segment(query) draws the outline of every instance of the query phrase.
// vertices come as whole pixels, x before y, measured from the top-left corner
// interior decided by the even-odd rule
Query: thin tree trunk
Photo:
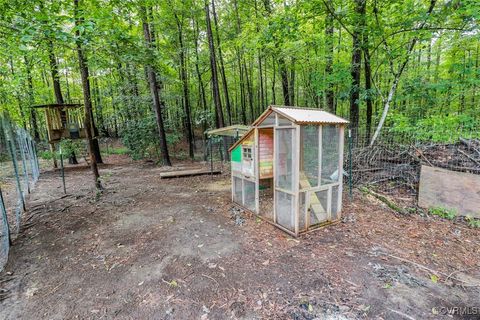
[[[51,75],[52,79],[54,92],[56,103],[61,105],[64,104],[64,101],[60,83],[60,79],[58,71],[58,66],[56,57],[54,51],[54,46],[52,40],[48,40],[48,51]],[[69,164],[78,164],[75,153],[73,150],[69,157]],[[61,118],[66,119],[65,111],[62,109],[60,109]],[[54,161],[54,165],[56,168],[56,161]]]
[[[202,107],[202,108],[205,112],[207,108],[207,103],[205,90],[204,85],[199,67],[200,62],[199,61],[198,43],[199,31],[199,27],[197,22],[195,18],[192,18],[194,26],[194,30],[195,52],[195,68],[199,84],[199,96],[201,97]],[[204,133],[207,129],[207,120],[203,118],[203,131]]]
[[[93,86],[93,90],[95,105],[95,112],[100,129],[103,136],[108,136],[108,132],[105,126],[105,122],[103,114],[103,108],[102,104],[101,93],[99,88],[98,81],[95,77],[92,81]]]
[[[189,147],[189,156],[193,161],[194,157],[194,145],[193,132],[191,120],[191,112],[189,94],[189,88],[188,84],[187,71],[185,59],[185,50],[183,42],[183,27],[179,18],[175,12],[175,16],[177,24],[178,38],[179,42],[180,76],[182,82],[183,88],[183,102],[185,117],[184,115],[185,128],[187,140]]]
[[[283,95],[284,105],[289,106],[291,105],[290,102],[289,86],[288,75],[284,58],[282,57],[278,59],[280,76],[281,76],[282,89]]]
[[[357,142],[357,132],[359,124],[360,88],[361,67],[362,53],[361,48],[362,34],[362,30],[364,23],[366,4],[366,0],[355,0],[355,5],[356,21],[352,36],[352,48],[351,71],[351,79],[352,77],[350,96],[350,124],[352,131],[353,140]]]
[[[275,105],[276,103],[276,92],[275,88],[276,84],[276,66],[275,59],[272,55],[272,65],[273,69],[272,76],[272,83],[271,87],[272,93],[272,104]]]
[[[245,60],[245,56],[244,59],[243,63],[245,72],[246,82],[246,86],[248,94],[249,105],[250,109],[250,113],[251,117],[250,120],[252,123],[255,119],[254,105],[253,98],[253,92],[251,83],[249,75],[249,71],[247,68],[247,66]]]
[[[27,74],[28,92],[28,97],[30,113],[30,118],[31,130],[33,131],[33,135],[36,142],[40,142],[40,136],[39,131],[36,111],[33,107],[34,103],[34,90],[32,77],[31,72],[31,68],[32,66],[30,62],[26,56],[24,56],[24,58],[26,69]]]
[[[76,42],[79,64],[79,68],[81,73],[82,85],[85,109],[85,124],[90,154],[90,164],[94,179],[95,185],[98,191],[102,189],[97,163],[96,157],[93,151],[94,147],[92,129],[92,105],[90,91],[89,75],[87,61],[82,46],[79,29],[77,29],[76,34],[77,39]],[[74,0],[74,4],[75,26],[78,28],[83,22],[83,18],[78,16],[79,6],[79,0]]]
[[[295,75],[296,77],[295,70],[295,58],[292,58],[291,65],[290,75],[289,84],[289,92],[290,96],[289,100],[292,105],[295,105]]]
[[[240,95],[241,105],[241,111],[242,123],[245,124],[247,123],[246,108],[245,85],[242,62],[242,56],[241,49],[237,46],[236,50],[237,52],[237,59],[239,74]],[[241,32],[241,23],[239,14],[238,9],[238,5],[237,0],[233,1],[234,6],[236,21],[236,32],[239,36]]]
[[[373,145],[378,137],[385,121],[394,95],[398,86],[398,83],[403,72],[405,68],[408,63],[410,56],[414,48],[417,41],[417,37],[414,37],[411,41],[409,46],[407,50],[407,53],[404,60],[401,64],[398,71],[394,76],[394,80],[390,88],[389,93],[385,102],[383,111],[378,125],[370,143],[370,145]],[[429,17],[434,8],[437,0],[430,0],[430,4],[426,16]],[[425,19],[416,30],[420,30],[423,29],[426,23]]]
[[[210,55],[210,65],[212,77],[212,92],[216,113],[216,127],[220,128],[225,126],[223,113],[220,96],[219,87],[217,68],[216,55],[214,42],[213,37],[211,24],[209,4],[208,0],[205,0],[205,10],[207,30],[207,35],[209,47]]]
[[[147,63],[146,68],[148,79],[150,91],[153,103],[153,108],[155,115],[158,129],[162,160],[163,164],[167,166],[171,166],[171,163],[169,155],[165,129],[163,120],[162,111],[163,108],[160,97],[160,87],[157,81],[155,71],[150,60]],[[144,38],[147,49],[152,50],[152,40],[149,25],[147,19],[147,10],[145,7],[141,7],[141,21],[143,28]]]
[[[222,78],[223,87],[227,116],[228,124],[231,125],[232,123],[232,115],[230,99],[229,95],[227,79],[225,71],[223,55],[222,53],[219,32],[218,20],[215,7],[215,2],[216,1],[212,0],[212,13],[214,18],[214,22],[216,33],[216,42],[218,50],[220,66],[220,70]]]
[[[325,93],[326,99],[327,110],[332,113],[336,113],[334,102],[334,90],[332,82],[333,72],[333,60],[334,48],[333,44],[334,28],[334,18],[332,14],[328,12],[326,17],[325,36],[325,45],[326,49],[325,66],[326,89]]]
[[[373,97],[372,89],[371,68],[370,61],[369,44],[368,35],[365,34],[363,40],[364,44],[363,48],[364,58],[365,78],[366,100],[366,107],[367,105],[366,114],[366,141],[370,141],[371,132],[372,118],[373,106],[373,102],[372,95]]]

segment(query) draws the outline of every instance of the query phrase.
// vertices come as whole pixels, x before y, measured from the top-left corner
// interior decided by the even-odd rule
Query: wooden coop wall
[[[259,169],[260,179],[273,178],[273,129],[259,129]]]
[[[255,161],[256,156],[255,139],[254,133],[250,132],[244,139],[244,140],[231,151],[231,163],[232,185],[232,200],[237,203],[254,212],[257,212],[257,203],[256,199],[258,186],[256,178]]]

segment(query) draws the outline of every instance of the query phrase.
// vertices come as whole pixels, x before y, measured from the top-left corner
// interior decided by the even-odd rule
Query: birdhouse
[[[343,153],[344,129],[348,121],[330,113],[317,109],[270,106],[252,125],[251,129],[230,148],[231,155],[232,201],[256,214],[290,234],[295,236],[324,225],[339,221],[341,216],[342,199]]]

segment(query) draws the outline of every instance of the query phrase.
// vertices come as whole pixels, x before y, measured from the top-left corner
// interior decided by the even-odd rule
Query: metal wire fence
[[[0,270],[2,270],[7,262],[12,235],[18,234],[22,221],[22,216],[25,211],[25,200],[26,196],[31,190],[39,176],[39,165],[36,150],[35,142],[31,137],[26,130],[18,127],[11,121],[6,116],[0,115]]]
[[[480,128],[467,127],[440,132],[440,134],[420,135],[416,132],[400,132],[392,128],[383,128],[382,132],[378,139],[370,146],[371,135],[363,129],[349,130],[345,138],[345,172],[348,176],[344,181],[352,187],[367,186],[387,194],[401,194],[409,196],[415,202],[418,191],[421,165],[424,165],[475,174],[480,174]]]

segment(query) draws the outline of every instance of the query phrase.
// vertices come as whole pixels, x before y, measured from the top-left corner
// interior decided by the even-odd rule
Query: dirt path
[[[44,172],[28,202],[29,212],[25,219],[25,227],[14,243],[8,267],[0,276],[0,287],[10,294],[0,304],[0,319],[326,319],[374,318],[379,319],[450,319],[431,308],[457,306],[480,307],[480,230],[471,229],[463,225],[415,215],[397,216],[373,199],[357,194],[353,203],[345,203],[345,221],[294,240],[268,224],[247,215],[244,226],[237,226],[230,216],[231,209],[229,175],[160,180],[159,173],[164,169],[138,162],[133,162],[122,156],[111,156],[100,170],[107,191],[97,196],[92,190],[91,176],[86,168],[67,169],[67,197],[63,196],[58,172]]]

